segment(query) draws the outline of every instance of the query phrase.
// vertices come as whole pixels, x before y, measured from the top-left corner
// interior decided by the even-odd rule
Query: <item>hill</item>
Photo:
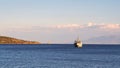
[[[85,43],[89,43],[92,44],[90,43],[95,44],[120,44],[120,36],[118,35],[111,35],[109,36],[102,36],[89,39],[86,41],[85,42]]]
[[[35,41],[29,41],[18,39],[10,37],[2,36],[0,36],[0,44],[41,44],[39,42]]]

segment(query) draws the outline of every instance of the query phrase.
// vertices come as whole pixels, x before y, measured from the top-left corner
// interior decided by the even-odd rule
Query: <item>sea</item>
[[[120,45],[118,44],[119,45],[99,44],[100,45],[92,44],[83,44],[83,47],[81,48],[77,48],[72,44],[49,44],[31,45],[12,45],[6,44],[8,45],[2,45],[1,43],[0,48],[0,68],[120,68]]]

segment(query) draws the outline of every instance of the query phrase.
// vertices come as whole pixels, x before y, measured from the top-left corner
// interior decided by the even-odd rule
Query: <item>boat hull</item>
[[[82,48],[82,43],[74,43],[75,47]]]

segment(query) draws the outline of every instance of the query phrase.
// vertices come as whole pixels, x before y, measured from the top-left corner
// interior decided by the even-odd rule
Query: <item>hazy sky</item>
[[[94,30],[89,30],[91,29],[89,28],[86,29],[85,27],[90,26],[103,26],[104,28],[109,27],[108,29],[112,28],[117,27],[118,30],[114,29],[117,32],[115,33],[120,33],[119,31],[120,17],[120,0],[0,0],[0,33],[4,35],[13,36],[25,39],[30,39],[37,40],[41,41],[46,42],[48,38],[50,39],[48,40],[56,40],[57,38],[61,38],[61,43],[63,39],[60,37],[63,37],[65,35],[69,36],[67,38],[71,39],[71,42],[75,36],[76,32],[77,32],[78,32],[78,36],[81,32],[82,34],[82,39],[87,39],[93,36],[90,36],[93,35],[99,31],[101,30],[99,28],[97,31],[93,31],[97,28],[92,28]],[[85,30],[83,30],[83,28],[85,29],[89,32],[92,31],[91,34],[92,35],[87,35],[85,34]],[[66,32],[65,28],[72,28],[69,30],[74,32]],[[98,35],[99,37],[102,33],[102,35],[106,35],[104,31],[103,32],[101,31]],[[81,28],[82,27],[83,27],[81,31],[77,31],[76,30],[76,28]],[[48,36],[48,34],[46,32],[51,32]],[[110,29],[109,31],[111,33],[112,33]],[[59,26],[59,29],[55,29],[58,28]],[[59,41],[58,39],[57,43]],[[75,28],[75,29],[71,29],[74,28]],[[51,31],[53,31],[52,33]],[[30,33],[28,33],[29,31]],[[37,36],[36,34],[37,32]],[[29,34],[29,36],[27,35]],[[38,37],[39,35],[39,39]],[[51,37],[47,37],[49,36]],[[63,29],[60,29],[61,28]],[[53,38],[54,37],[56,38]]]

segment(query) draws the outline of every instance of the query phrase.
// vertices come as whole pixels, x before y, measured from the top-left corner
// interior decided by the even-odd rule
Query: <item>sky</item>
[[[45,43],[51,41],[49,42],[56,43],[72,43],[77,36],[81,36],[79,37],[83,40],[86,40],[95,37],[105,36],[112,35],[118,35],[120,32],[120,7],[119,9],[120,4],[120,0],[0,0],[0,34],[2,35],[20,38],[20,39],[33,40],[39,41]]]

